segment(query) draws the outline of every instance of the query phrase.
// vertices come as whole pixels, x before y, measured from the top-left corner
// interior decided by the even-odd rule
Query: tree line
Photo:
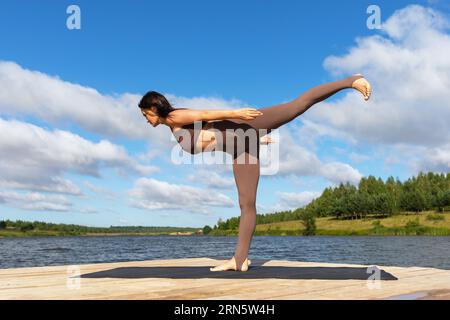
[[[339,219],[359,219],[364,218],[368,215],[373,215],[381,217],[391,216],[400,212],[414,212],[418,213],[424,211],[435,210],[441,212],[450,206],[450,173],[445,174],[427,173],[420,172],[417,176],[412,177],[403,182],[390,176],[386,181],[373,176],[363,177],[357,186],[351,185],[350,183],[340,184],[336,187],[330,187],[325,189],[320,197],[313,200],[305,207],[305,211],[313,213],[317,217],[333,216]]]
[[[93,227],[71,224],[59,224],[36,221],[33,222],[20,220],[13,221],[9,220],[0,220],[0,229],[12,229],[24,232],[35,230],[46,231],[51,231],[75,234],[98,233],[167,233],[174,232],[191,231],[196,232],[198,228],[168,227],[160,226],[121,226],[99,227]]]
[[[403,182],[391,176],[384,181],[371,175],[361,178],[357,186],[348,183],[342,183],[334,187],[327,187],[318,198],[313,199],[309,204],[302,208],[261,215],[257,214],[257,224],[261,224],[297,220],[302,220],[307,228],[314,229],[314,217],[325,217],[332,216],[338,219],[361,219],[369,216],[387,217],[402,212],[419,212],[431,210],[442,212],[450,207],[450,174],[428,172],[426,173],[421,172],[417,175]],[[214,229],[224,230],[237,229],[239,225],[240,217],[233,217],[225,221],[220,219],[212,229],[209,225],[207,231]]]

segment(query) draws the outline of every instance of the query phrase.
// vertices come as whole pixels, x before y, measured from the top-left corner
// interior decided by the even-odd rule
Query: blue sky
[[[363,72],[374,84],[374,100],[366,104],[354,93],[342,92],[313,109],[281,130],[282,160],[299,159],[298,163],[286,165],[278,176],[261,176],[258,194],[258,212],[262,213],[297,207],[306,203],[328,186],[347,181],[356,183],[361,176],[398,177],[403,180],[421,170],[449,171],[448,126],[442,121],[449,110],[441,84],[449,78],[439,73],[449,67],[448,60],[443,53],[431,63],[426,52],[444,51],[448,43],[448,4],[442,1],[417,1],[413,7],[409,1],[379,1],[383,30],[371,30],[366,27],[368,1],[316,1],[307,3],[300,1],[113,1],[43,1],[35,2],[11,1],[0,6],[0,119],[5,133],[0,148],[4,155],[0,170],[0,218],[49,221],[100,226],[119,225],[163,225],[200,227],[240,214],[231,171],[216,167],[209,185],[202,183],[202,168],[187,165],[179,167],[170,163],[167,141],[160,143],[171,132],[166,128],[153,128],[146,126],[135,104],[139,96],[151,89],[167,94],[176,105],[202,109],[247,106],[262,107],[279,103],[294,98],[309,87],[356,72]],[[71,3],[81,7],[81,30],[68,30],[66,9]],[[175,194],[185,192],[187,196],[176,205],[167,200],[153,198],[152,188]],[[205,205],[189,202],[199,194]],[[76,138],[55,134],[54,129],[71,134]],[[63,154],[68,142],[70,157]],[[21,146],[26,150],[18,151],[12,146]],[[441,100],[429,98],[440,94]],[[288,149],[290,142],[297,147]],[[391,90],[397,84],[400,90]]]

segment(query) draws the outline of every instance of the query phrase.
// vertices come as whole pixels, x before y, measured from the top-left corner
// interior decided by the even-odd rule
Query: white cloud
[[[26,210],[37,211],[68,211],[72,205],[64,196],[60,195],[47,195],[35,192],[28,193],[22,194],[23,193],[4,191],[0,191],[0,202],[8,206],[22,209]]]
[[[323,164],[319,169],[319,174],[328,180],[336,184],[349,182],[355,185],[359,182],[362,177],[361,173],[356,169],[347,164],[338,162],[331,162]]]
[[[193,174],[190,174],[187,178],[188,181],[193,182],[197,182],[209,188],[224,189],[232,188],[235,184],[234,179],[232,178],[222,176],[216,172],[211,170],[199,169],[200,170],[195,170]]]
[[[281,143],[280,148],[279,171],[276,175],[286,175],[293,174],[301,176],[318,176],[323,177],[334,183],[347,182],[357,184],[362,176],[358,170],[345,163],[337,162],[324,163],[312,152],[301,146],[296,143],[288,131],[282,128],[280,131],[280,142],[276,143]]]
[[[356,163],[360,163],[366,161],[370,159],[370,156],[367,155],[354,152],[351,152],[349,155],[350,159],[354,162]]]
[[[302,192],[276,192],[279,199],[276,203],[267,205],[257,203],[257,210],[258,214],[263,214],[294,210],[298,208],[301,208],[308,204],[315,198],[319,197],[321,194],[321,192],[304,191]]]
[[[319,197],[322,194],[319,192],[315,192],[306,191],[298,193],[292,192],[277,192],[278,195],[280,199],[280,206],[285,207],[290,210],[298,208],[303,207],[309,203],[315,198]]]
[[[336,139],[342,140],[352,145],[356,144],[357,140],[351,134],[344,132],[340,130],[333,129],[332,127],[314,122],[307,119],[302,119],[303,124],[298,130],[299,140],[300,144],[313,146],[315,141],[319,137],[326,137],[324,136],[332,137]]]
[[[372,157],[367,154],[364,154],[352,151],[349,152],[346,148],[343,148],[335,146],[333,149],[336,153],[342,156],[348,156],[353,163],[361,163],[370,159]]]
[[[151,174],[159,169],[153,166],[145,166],[138,163],[128,155],[125,149],[106,140],[95,143],[88,141],[77,135],[66,131],[58,130],[50,131],[31,124],[13,120],[7,121],[0,118],[0,132],[4,133],[0,137],[0,186],[4,187],[63,193],[75,195],[80,195],[81,191],[78,186],[63,177],[64,172],[74,172],[85,175],[100,177],[99,167],[110,167],[140,174]]]
[[[136,99],[133,95],[109,96],[100,94],[97,90],[61,80],[57,77],[38,72],[25,69],[13,62],[0,61],[0,113],[5,114],[24,114],[36,116],[40,119],[53,123],[57,123],[62,120],[69,120],[79,125],[86,130],[110,136],[122,136],[143,138],[148,136],[145,124],[137,108]],[[134,102],[134,108],[131,107]]]
[[[90,207],[86,208],[82,208],[78,210],[78,212],[86,214],[96,214],[100,212],[97,209]]]
[[[211,192],[211,190],[198,188],[192,186],[171,184],[167,182],[146,178],[140,178],[135,183],[135,187],[128,192],[130,197],[131,205],[140,208],[150,210],[172,210],[189,211],[195,213],[210,214],[214,213],[211,207],[234,207],[233,201],[227,196],[218,192]]]
[[[88,181],[83,181],[84,185],[93,192],[97,193],[98,194],[103,195],[107,198],[111,200],[112,199],[117,199],[118,195],[117,193],[113,191],[103,187],[99,186],[93,184]]]
[[[450,38],[444,29],[449,23],[435,11],[415,5],[411,5],[394,13],[383,26],[383,35],[371,36],[357,39],[356,46],[350,49],[348,53],[342,56],[330,56],[324,62],[325,67],[336,75],[348,75],[359,72],[364,74],[373,84],[373,97],[367,104],[356,91],[351,91],[343,98],[333,103],[325,102],[319,108],[313,108],[305,114],[305,118],[313,123],[328,127],[333,136],[338,130],[344,135],[349,135],[361,142],[377,143],[390,145],[401,143],[428,146],[436,146],[448,142],[450,135],[450,127],[447,122],[450,117],[450,57]]]
[[[414,162],[413,166],[415,167],[416,171],[421,171],[419,170],[425,171],[446,172],[450,172],[450,143],[446,145],[438,148],[433,148],[426,150],[425,154],[421,160]]]
[[[74,123],[85,130],[108,137],[123,137],[151,141],[154,146],[165,147],[170,144],[170,130],[162,125],[154,128],[147,124],[137,106],[142,95],[127,93],[119,95],[105,95],[92,88],[65,81],[56,76],[51,76],[41,72],[26,69],[13,62],[0,60],[0,114],[9,115],[31,115],[52,124],[57,125],[64,123]],[[190,98],[180,97],[166,93],[166,97],[174,106],[198,109],[238,108],[246,106],[241,101],[234,99],[229,101],[216,97],[196,97]]]

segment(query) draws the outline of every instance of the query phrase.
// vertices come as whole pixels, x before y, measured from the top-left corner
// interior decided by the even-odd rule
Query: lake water
[[[11,268],[56,265],[67,265],[93,263],[197,257],[207,257],[221,259],[233,257],[237,237],[183,236],[106,236],[90,237],[45,237],[23,238],[0,238],[0,268]],[[294,236],[254,236],[249,257],[255,259],[273,259],[298,261],[347,263],[374,265],[436,267],[434,268],[450,269],[450,237],[365,237],[359,236],[349,237],[327,236],[308,237]]]

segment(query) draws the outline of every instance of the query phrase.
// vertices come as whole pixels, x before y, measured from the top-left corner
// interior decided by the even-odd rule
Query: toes
[[[211,271],[224,271],[222,270],[226,269],[227,266],[224,264],[223,264],[213,267],[210,268]]]
[[[209,269],[211,270],[209,271],[214,271],[212,272],[219,271],[223,271],[226,269],[222,266],[217,266]]]
[[[211,266],[210,271],[216,272],[217,271],[225,271],[229,270],[240,271],[247,271],[249,267],[251,264],[251,260],[247,259],[244,262],[239,270],[238,269],[236,262],[233,258],[231,261],[231,262],[216,266],[217,267],[212,267]]]
[[[232,266],[228,263],[224,263],[226,264],[222,264],[212,268],[210,268],[210,271],[219,271],[234,270],[233,266]]]

